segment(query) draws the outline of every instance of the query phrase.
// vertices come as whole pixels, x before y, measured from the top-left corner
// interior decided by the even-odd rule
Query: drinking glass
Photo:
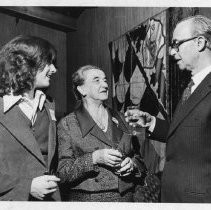
[[[126,155],[123,151],[122,149],[118,148],[116,148],[122,155],[121,161],[118,166],[115,167],[115,173],[120,176],[123,174],[121,173],[120,173],[117,171],[121,169],[121,166],[120,166],[122,162],[126,157]]]
[[[140,116],[138,117],[137,115],[137,119],[135,116],[131,115],[130,116],[128,111],[128,115],[129,117],[132,116],[134,117],[128,120],[130,121],[127,123],[132,123],[134,124],[130,125],[131,129],[131,134],[129,134],[135,136],[139,133],[140,133],[139,129],[137,127],[136,122],[138,122],[141,118],[144,122],[145,118],[143,116],[143,120]],[[138,109],[138,106],[128,106],[127,109],[127,111],[134,110],[134,109]]]

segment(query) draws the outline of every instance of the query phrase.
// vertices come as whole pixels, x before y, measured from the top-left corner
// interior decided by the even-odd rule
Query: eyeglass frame
[[[179,46],[188,41],[194,40],[195,39],[201,37],[205,38],[206,42],[208,42],[207,38],[206,38],[205,34],[199,34],[195,36],[187,39],[183,39],[178,41],[177,40],[173,40],[173,43],[170,44],[170,50],[173,49],[177,52],[179,52]],[[176,42],[178,43],[175,43]]]
[[[177,40],[173,40],[173,41],[170,46],[171,51],[173,49],[177,52],[179,52],[179,47],[184,43],[195,39],[199,37],[200,36],[202,35],[197,35],[199,36],[195,36],[187,39],[183,39],[178,41]]]

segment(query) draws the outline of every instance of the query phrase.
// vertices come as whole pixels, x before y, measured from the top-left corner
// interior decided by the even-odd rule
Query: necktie
[[[191,89],[194,84],[194,83],[192,79],[191,80],[186,88],[183,93],[182,98],[182,104],[184,104],[190,96],[191,94]]]

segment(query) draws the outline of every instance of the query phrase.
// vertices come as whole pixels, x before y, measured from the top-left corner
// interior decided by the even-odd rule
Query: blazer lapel
[[[39,147],[33,134],[30,129],[30,128],[27,127],[26,122],[23,121],[20,117],[18,113],[19,112],[20,112],[19,108],[17,105],[15,106],[10,110],[4,114],[3,111],[3,101],[0,102],[2,102],[1,104],[2,110],[0,110],[0,122],[17,140],[18,141],[33,155],[44,165],[45,165],[45,162],[42,155]]]
[[[49,124],[48,139],[48,170],[50,170],[50,165],[54,156],[56,147],[56,123],[54,103],[50,103],[47,99],[44,105],[44,106],[46,109],[48,116],[49,120]]]
[[[113,141],[117,143],[119,143],[120,142],[123,135],[123,132],[128,133],[130,132],[128,130],[121,118],[117,112],[109,108],[108,110],[109,110],[111,116],[112,126],[112,133]]]
[[[127,125],[118,112],[115,111],[111,109],[109,109],[110,114],[111,112],[112,120],[112,133],[113,141],[115,142],[116,148],[117,149],[121,152],[125,154],[125,155],[129,155],[131,151],[132,144],[131,139],[132,141],[131,136]]]
[[[200,101],[211,91],[211,72],[209,75],[205,77],[205,78],[199,85],[191,95],[184,105],[181,105],[181,102],[179,103],[169,130],[168,137],[173,133],[173,132],[181,123],[189,114]]]
[[[101,129],[96,125],[92,128],[92,129],[90,133],[101,141],[110,146],[113,147],[113,145],[112,141],[109,140],[105,135]]]
[[[105,143],[112,147],[116,148],[117,146],[120,142],[122,138],[123,134],[123,132],[128,133],[129,133],[127,128],[121,118],[117,112],[109,108],[108,109],[108,113],[111,120],[108,120],[111,122],[112,136],[112,141],[108,140],[108,139],[103,132],[99,127],[95,125],[91,131],[92,136],[93,135]]]
[[[80,106],[75,112],[77,118],[79,123],[80,128],[82,133],[82,137],[84,137],[89,133],[91,134],[104,143],[112,147],[113,146],[111,141],[107,138],[103,132],[96,124],[92,118],[89,114],[87,110],[82,106],[84,105],[80,105]]]

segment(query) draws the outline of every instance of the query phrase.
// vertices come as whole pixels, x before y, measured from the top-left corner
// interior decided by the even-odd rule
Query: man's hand
[[[102,164],[112,167],[116,167],[121,161],[122,155],[118,150],[112,149],[102,149],[94,151],[92,155],[94,165],[95,164]]]
[[[132,109],[134,110],[129,110],[125,112],[125,118],[126,122],[129,122],[129,125],[134,126],[134,127],[138,125],[142,127],[150,127],[154,120],[154,117],[149,114],[149,113],[141,111],[137,109]],[[138,119],[138,121],[136,122],[130,122],[134,120],[133,119]]]
[[[58,177],[51,175],[42,175],[44,176],[37,177],[32,180],[31,189],[30,194],[34,197],[40,200],[43,200],[45,196],[56,191],[57,189],[57,182],[61,181],[60,180]]]

